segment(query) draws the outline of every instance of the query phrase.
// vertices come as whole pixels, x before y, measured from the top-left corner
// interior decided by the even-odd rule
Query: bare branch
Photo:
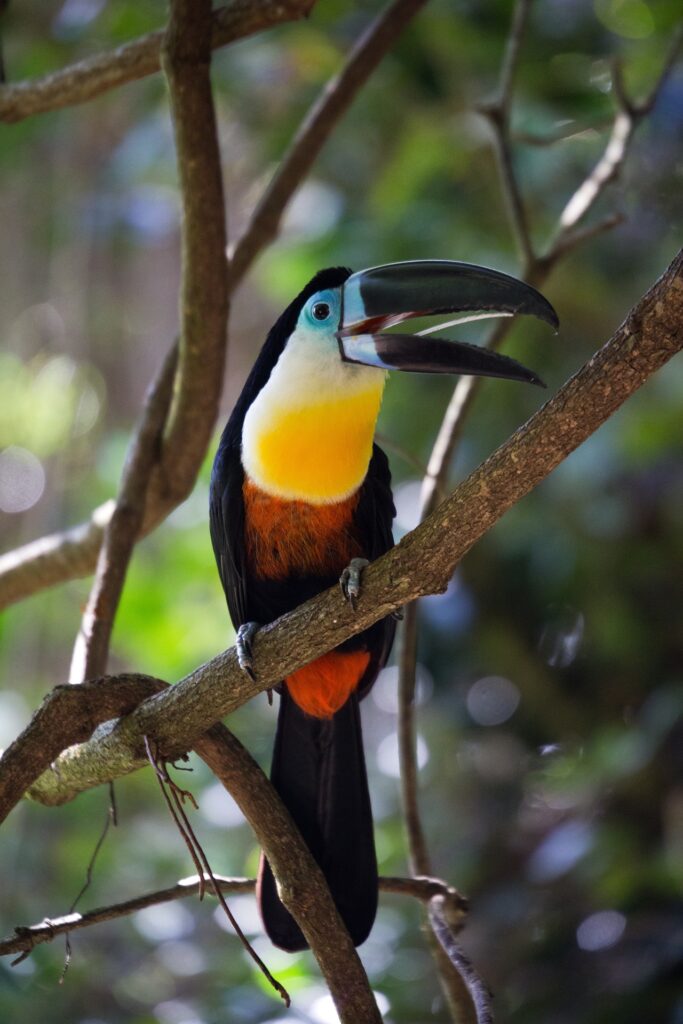
[[[122,918],[147,908],[191,896],[198,896],[201,888],[206,887],[209,878],[194,875],[181,880],[175,885],[124,901],[81,913],[71,913],[55,918],[47,918],[33,926],[17,926],[13,936],[0,940],[0,956],[30,951],[37,945],[49,942],[60,935],[73,932],[111,920]],[[384,893],[412,897],[427,904],[436,896],[444,896],[450,926],[456,928],[467,912],[467,903],[459,893],[442,880],[433,878],[379,877],[379,890]],[[253,895],[256,882],[254,878],[239,878],[214,875],[214,879],[221,892],[228,895]],[[213,895],[211,888],[207,888],[208,894]]]
[[[150,484],[142,535],[152,530],[190,492],[215,420],[224,354],[224,327],[219,309],[218,274],[222,275],[221,288],[225,287],[226,268],[224,248],[220,251],[217,235],[224,222],[214,211],[223,208],[216,178],[180,155],[184,144],[178,139],[179,157],[188,174],[184,195],[186,222],[193,213],[198,229],[187,234],[187,256],[194,252],[195,288],[187,282],[186,296],[196,293],[198,305],[187,313],[184,324],[194,337],[181,347],[182,391],[173,405],[173,421],[165,439],[163,472],[154,472]],[[426,0],[396,0],[357,43],[340,73],[331,81],[310,110],[235,251],[229,272],[228,288],[232,292],[260,251],[276,235],[284,209],[309,169],[332,129],[411,17],[419,10]],[[112,513],[112,502],[95,511],[87,524],[38,540],[0,557],[0,610],[55,583],[91,574],[102,541],[102,531]],[[209,122],[204,100],[205,116],[199,123],[192,116],[189,122],[200,136],[200,123]],[[205,311],[210,293],[213,297],[214,326]],[[192,361],[192,374],[188,376],[186,361]]]
[[[479,105],[479,112],[486,116],[492,126],[501,183],[511,226],[522,264],[526,268],[532,264],[534,255],[527,214],[519,185],[515,174],[510,137],[510,111],[513,85],[532,0],[518,0],[514,8],[512,22],[502,62],[497,98]]]
[[[278,882],[278,892],[285,906],[293,914],[320,966],[334,1000],[341,1021],[345,1024],[379,1024],[381,1018],[362,964],[333,901],[323,874],[271,783],[249,753],[223,725],[217,724],[201,737],[195,745],[196,751],[231,794],[249,822]]]
[[[59,935],[76,931],[111,920],[124,917],[155,905],[198,894],[201,884],[205,884],[205,879],[201,882],[197,875],[179,881],[176,885],[122,902],[81,913],[75,912],[55,918],[47,918],[33,926],[16,926],[14,935],[0,941],[0,955],[9,955],[21,952],[29,952],[37,945],[51,941]],[[241,878],[227,878],[216,874],[216,881],[223,892],[234,894],[249,894],[254,891],[255,879]]]
[[[93,56],[42,77],[0,87],[0,121],[12,123],[33,115],[83,103],[128,82],[143,78],[160,70],[160,51],[164,32],[156,31],[111,50]],[[211,48],[217,48],[281,23],[299,19],[308,15],[316,0],[232,0],[212,14]]]
[[[306,115],[272,179],[259,202],[242,237],[238,240],[230,259],[232,288],[236,287],[257,255],[277,235],[283,213],[294,193],[310,170],[325,142],[362,87],[408,23],[427,0],[393,0],[354,45],[342,69],[325,87]]]
[[[101,545],[104,530],[112,515],[116,502],[112,499],[95,509],[86,522],[70,529],[49,535],[23,545],[0,556],[0,611],[34,594],[63,581],[87,576],[93,571]]]
[[[171,5],[170,21],[162,48],[162,65],[168,81],[175,135],[182,202],[182,234],[180,315],[181,323],[178,380],[164,440],[160,472],[165,493],[179,499],[190,491],[215,423],[222,384],[228,308],[225,215],[220,156],[209,70],[211,50],[211,0],[176,0]]]
[[[617,63],[614,69],[612,81],[614,94],[617,104],[617,112],[610,137],[602,156],[591,172],[569,200],[559,218],[559,230],[554,243],[550,246],[549,254],[554,254],[555,249],[562,244],[563,236],[570,231],[585,217],[609,183],[617,178],[625,159],[635,131],[639,124],[651,110],[668,76],[679,57],[683,43],[683,28],[678,28],[661,71],[648,96],[638,104],[627,96],[622,77],[621,66]]]
[[[0,760],[2,768],[0,788],[0,821],[2,821],[31,785],[39,773],[45,770],[65,750],[75,744],[85,742],[101,723],[125,715],[134,709],[147,696],[159,691],[166,684],[151,677],[135,674],[111,677],[100,687],[101,680],[94,680],[77,687],[66,685],[55,687],[46,697],[19,738],[3,751]]]
[[[476,1012],[476,1024],[493,1024],[490,993],[478,975],[469,959],[465,955],[456,939],[446,914],[443,897],[438,895],[430,901],[428,913],[432,929],[449,960],[462,979],[469,993]]]
[[[395,548],[364,571],[364,589],[354,613],[334,587],[258,632],[254,643],[256,682],[240,671],[234,649],[222,653],[175,685],[145,701],[124,719],[109,726],[99,738],[69,751],[32,789],[30,794],[44,802],[61,802],[82,789],[135,769],[144,763],[142,736],[153,737],[168,758],[187,750],[209,725],[291,673],[416,597],[445,590],[456,564],[511,506],[528,493],[610,416],[641,385],[683,347],[683,250],[664,274],[633,309],[617,332],[542,408],[479,467],[416,529],[405,536]],[[0,769],[0,797],[5,781]]]
[[[159,456],[162,434],[170,404],[178,354],[175,345],[167,356],[148,394],[141,420],[128,453],[114,512],[104,532],[95,577],[73,652],[70,683],[78,683],[106,672],[111,634],[130,558],[143,521],[147,489],[151,471]]]

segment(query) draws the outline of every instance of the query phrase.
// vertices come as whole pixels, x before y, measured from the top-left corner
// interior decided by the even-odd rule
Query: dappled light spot
[[[551,609],[550,613],[542,632],[538,646],[540,654],[550,667],[563,669],[567,667],[575,660],[584,637],[585,627],[585,619],[583,613],[568,606]]]
[[[155,1019],[161,1024],[208,1024],[207,1018],[202,1015],[197,1009],[187,1002],[173,999],[157,1004],[154,1008]]]
[[[132,920],[137,931],[150,941],[155,942],[180,938],[192,932],[194,928],[194,919],[192,913],[184,906],[177,902],[172,902],[149,907],[135,913]]]
[[[196,944],[184,941],[169,941],[161,943],[157,948],[156,956],[163,965],[170,973],[183,977],[188,977],[201,973],[206,967],[206,956],[200,947]]]
[[[225,896],[231,911],[245,935],[250,937],[263,935],[263,926],[257,905],[255,896],[242,894],[234,895],[228,892]],[[214,911],[214,921],[222,931],[234,935],[234,927],[219,904]]]
[[[28,510],[38,502],[43,493],[45,485],[45,472],[41,462],[32,452],[18,446],[9,446],[0,455],[0,510],[10,514],[20,513]]]
[[[586,823],[578,821],[567,821],[555,828],[541,843],[534,852],[528,864],[528,876],[531,881],[539,883],[549,881],[560,876],[571,869],[591,848],[593,841],[593,831]]]
[[[520,695],[516,686],[508,679],[498,676],[488,676],[477,680],[469,689],[466,700],[467,709],[471,717],[477,724],[485,726],[494,726],[502,724],[512,716],[517,708],[520,700]]]
[[[418,525],[420,517],[420,499],[422,487],[421,481],[415,480],[410,480],[400,484],[394,488],[394,501],[396,509],[395,527],[399,527],[396,535],[401,536],[413,529]]]
[[[8,690],[0,692],[0,750],[9,745],[29,722],[31,715],[31,711],[27,701],[22,694]]]
[[[199,812],[206,821],[220,828],[230,828],[244,824],[244,817],[235,801],[220,783],[215,783],[205,788],[199,798]]]
[[[341,193],[326,182],[310,180],[300,186],[286,210],[283,222],[283,231],[288,236],[297,236],[298,240],[305,239],[312,240],[323,236],[333,229],[341,216],[343,209],[343,199]]]
[[[397,714],[399,705],[398,697],[399,671],[397,665],[390,665],[382,669],[371,691],[373,703],[382,711],[391,714]],[[416,670],[416,686],[414,703],[418,706],[422,706],[429,701],[434,687],[433,677],[424,664],[418,663]]]
[[[309,1009],[309,1013],[312,1020],[317,1024],[339,1024],[339,1017],[337,1012],[331,995],[325,994],[317,998],[312,1004]],[[377,1003],[380,1013],[383,1015],[387,1013],[390,1007],[389,1001],[383,993],[373,991],[373,995]]]
[[[380,772],[393,778],[400,778],[400,771],[398,737],[396,732],[392,732],[381,741],[377,749],[376,760]],[[426,765],[429,759],[429,753],[427,745],[423,737],[418,734],[416,744],[417,765],[420,770]]]
[[[594,913],[583,920],[577,929],[576,936],[579,947],[584,950],[593,952],[609,948],[617,943],[622,936],[626,926],[626,917],[613,909]]]

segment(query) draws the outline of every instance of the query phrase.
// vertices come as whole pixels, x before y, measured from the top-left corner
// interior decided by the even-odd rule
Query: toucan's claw
[[[239,667],[252,681],[256,681],[256,677],[253,668],[253,657],[252,642],[255,634],[260,627],[260,624],[252,621],[240,625],[237,632],[235,644],[237,652]]]
[[[339,579],[340,588],[344,598],[350,605],[352,610],[356,611],[356,603],[361,591],[361,576],[364,569],[370,564],[368,560],[364,558],[357,557],[352,559],[348,566],[344,569]]]

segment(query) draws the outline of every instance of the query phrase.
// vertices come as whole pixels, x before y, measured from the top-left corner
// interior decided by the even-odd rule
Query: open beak
[[[533,315],[557,329],[559,321],[551,304],[534,288],[506,274],[476,265],[444,260],[426,260],[388,264],[355,273],[348,278],[342,289],[343,305],[337,337],[342,360],[386,369],[434,373],[454,373],[498,377],[544,385],[539,377],[516,361],[490,350],[465,343],[430,337],[424,334],[380,333],[386,329],[413,317],[470,312],[480,316],[460,318],[456,323],[487,316]]]

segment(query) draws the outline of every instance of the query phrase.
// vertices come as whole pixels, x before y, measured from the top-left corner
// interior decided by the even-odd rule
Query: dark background
[[[681,724],[683,640],[683,363],[672,362],[468,555],[446,596],[424,601],[420,642],[422,806],[436,871],[473,900],[463,944],[494,992],[499,1019],[514,1024],[681,1024],[683,805]],[[3,550],[79,521],[114,492],[142,394],[177,329],[178,213],[175,160],[163,79],[156,75],[80,107],[0,128],[0,446],[0,530]],[[435,0],[416,19],[337,129],[290,209],[281,239],[257,264],[233,304],[224,408],[227,414],[272,320],[315,270],[331,263],[361,267],[402,258],[447,257],[518,270],[486,123],[472,107],[494,91],[511,5]],[[0,965],[0,1020],[80,1024],[253,1024],[286,1020],[329,1024],[337,1019],[312,957],[279,953],[263,937],[250,897],[230,904],[268,964],[294,995],[289,1013],[264,987],[210,899],[166,905],[74,936],[74,961],[61,988],[62,943],[42,947],[17,969]],[[564,204],[603,150],[613,110],[609,60],[623,56],[628,86],[636,96],[652,85],[681,12],[676,0],[548,0],[535,6],[522,55],[513,119],[515,133],[568,136],[550,147],[516,143],[515,159],[540,247]],[[563,321],[557,339],[529,321],[516,326],[506,350],[536,368],[553,391],[604,342],[681,244],[683,70],[679,64],[637,137],[621,179],[601,200],[595,216],[617,209],[628,215],[623,226],[578,250],[557,269],[545,289]],[[310,18],[216,52],[213,67],[232,240],[237,237],[298,121],[378,5],[321,0]],[[129,667],[174,681],[233,641],[207,535],[208,459],[192,497],[135,553],[114,635],[111,671]],[[0,838],[2,932],[68,910],[107,814],[104,788],[57,810],[22,803]],[[23,0],[5,15],[5,59],[11,80],[41,73],[164,24],[165,6],[155,0]],[[9,610],[0,621],[0,744],[13,739],[48,688],[64,680],[89,582],[80,580],[43,593]],[[163,887],[194,871],[148,770],[117,783],[120,825],[107,841],[81,910]],[[389,1023],[447,1021],[414,904],[387,895],[362,957]],[[390,382],[378,429],[390,442],[401,533],[414,524],[419,490],[414,462],[427,460],[452,382],[396,375]],[[397,782],[395,669],[387,668],[363,709],[381,872],[407,871]],[[258,850],[234,803],[194,760],[192,775],[181,778],[200,798],[194,824],[218,873],[255,874]],[[537,390],[489,380],[482,388],[451,474],[454,481],[477,463],[544,401]],[[235,714],[229,723],[264,765],[268,763],[275,716],[263,696]]]

